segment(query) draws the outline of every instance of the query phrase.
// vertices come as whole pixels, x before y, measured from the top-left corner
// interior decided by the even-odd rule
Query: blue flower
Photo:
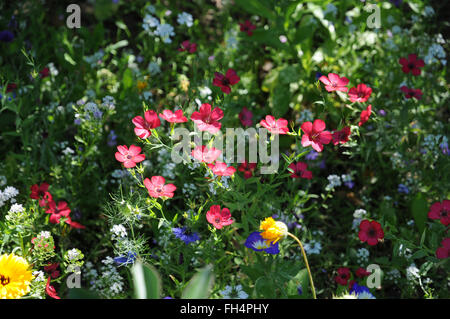
[[[409,194],[409,189],[406,185],[402,184],[399,184],[398,187],[398,192],[401,193]]]
[[[302,287],[300,284],[297,288],[297,291],[299,295],[303,295],[302,294],[303,290],[302,292]]]
[[[131,252],[128,252],[127,256],[123,256],[115,257],[114,260],[119,266],[122,266],[132,264],[135,262],[137,256],[136,253],[129,251]]]
[[[5,31],[0,31],[0,41],[5,42],[12,42],[14,38],[14,34],[11,31],[7,30],[3,30]]]
[[[350,291],[350,294],[354,294],[356,295],[358,299],[376,299],[370,292],[369,288],[365,287],[366,286],[361,286],[356,283],[354,283]]]
[[[267,253],[272,254],[278,254],[279,252],[279,243],[273,244],[268,245],[265,239],[263,239],[259,232],[252,232],[248,237],[244,245],[248,248],[249,248],[255,251],[260,251],[262,250]]]
[[[187,227],[183,227],[181,228],[172,228],[172,230],[175,236],[185,242],[185,244],[189,244],[189,243],[197,241],[200,239],[198,234],[187,229]]]
[[[313,160],[317,159],[317,158],[319,155],[319,153],[315,151],[313,151],[313,150],[309,152],[305,157],[306,160]]]

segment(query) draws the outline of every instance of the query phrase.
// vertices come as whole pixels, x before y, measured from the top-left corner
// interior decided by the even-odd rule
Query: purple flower
[[[398,187],[398,192],[401,193],[409,194],[410,190],[409,189],[406,185],[402,184],[399,184]]]
[[[172,228],[172,230],[175,236],[179,239],[185,242],[185,244],[189,244],[189,243],[197,241],[200,239],[198,234],[187,229],[187,227],[184,227],[180,228]]]
[[[11,31],[7,30],[3,30],[5,31],[0,31],[0,41],[5,42],[12,42],[14,38],[14,34]]]
[[[313,150],[312,150],[305,156],[306,160],[313,160],[317,159],[317,158],[319,155],[319,153]]]
[[[442,142],[439,146],[441,149],[443,154],[445,155],[449,155],[449,150],[448,143],[446,141]]]
[[[348,188],[352,189],[354,186],[355,185],[353,181],[348,181],[344,183]]]
[[[127,256],[123,256],[115,257],[114,260],[119,266],[127,265],[129,264],[133,264],[135,261],[137,256],[136,253],[129,251],[131,252],[128,252]]]
[[[384,109],[380,109],[378,112],[379,115],[384,117],[385,115],[386,117],[386,111]]]
[[[81,120],[78,118],[74,120],[74,124],[77,125],[81,125]]]
[[[255,251],[263,251],[270,254],[278,254],[279,252],[279,243],[273,244],[268,245],[266,240],[262,238],[262,237],[259,232],[252,232],[248,237],[245,243],[245,247],[249,248]]]

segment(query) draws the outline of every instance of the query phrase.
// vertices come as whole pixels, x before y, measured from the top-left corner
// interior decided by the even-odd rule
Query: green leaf
[[[276,297],[275,292],[274,286],[275,286],[271,278],[267,277],[260,277],[255,283],[255,290],[257,294],[258,297],[263,298],[272,298],[272,299]]]
[[[212,288],[214,283],[214,274],[212,265],[208,265],[197,272],[191,279],[182,293],[182,299],[205,299],[209,297]]]
[[[272,2],[269,0],[235,0],[235,3],[243,9],[250,13],[257,15],[262,16],[270,20],[275,20],[277,16],[275,12],[270,8],[270,6]]]
[[[68,299],[101,299],[101,298],[96,292],[89,290],[81,288],[71,288],[73,289],[69,289],[68,295]]]
[[[134,297],[137,299],[159,299],[161,290],[161,280],[159,275],[157,271],[153,266],[136,261],[131,270],[134,286]]]
[[[132,87],[133,83],[133,79],[132,72],[130,69],[126,69],[123,75],[122,84],[123,82],[124,89],[128,89],[128,88]]]
[[[424,198],[422,194],[418,194],[413,200],[411,205],[411,209],[414,220],[416,225],[422,234],[425,228],[425,223],[427,219],[428,208],[428,204],[426,200]]]
[[[68,53],[64,53],[64,59],[69,63],[73,65],[76,65],[76,63]]]
[[[306,268],[301,270],[288,282],[287,290],[287,294],[290,296],[294,296],[298,295],[298,287],[301,286],[302,291],[302,295],[300,296],[307,297],[309,294],[309,281],[307,269]]]

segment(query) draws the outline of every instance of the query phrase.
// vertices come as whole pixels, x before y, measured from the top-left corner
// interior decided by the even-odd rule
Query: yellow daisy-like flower
[[[270,246],[270,244],[274,244],[280,240],[286,237],[288,233],[288,230],[287,225],[280,221],[276,221],[271,217],[269,217],[260,223],[260,230],[264,230],[260,234],[262,238],[266,239],[267,242]]]
[[[146,87],[147,89],[148,84],[147,82],[141,81],[138,80],[137,83],[137,87],[139,91],[140,92],[142,92]]]
[[[13,254],[7,255],[5,254],[0,256],[0,299],[16,299],[22,297],[30,292],[30,284],[33,278],[30,266],[24,258]]]

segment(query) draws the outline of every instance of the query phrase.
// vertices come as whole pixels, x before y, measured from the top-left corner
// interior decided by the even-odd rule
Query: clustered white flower
[[[304,244],[304,247],[305,251],[308,255],[315,254],[320,254],[322,247],[321,243],[320,242],[313,239],[307,243]]]
[[[398,283],[400,278],[401,278],[401,274],[400,274],[399,270],[395,269],[391,269],[393,270],[388,271],[385,276],[385,279],[393,282],[394,283]]]
[[[365,264],[368,262],[370,254],[369,250],[368,250],[365,248],[360,248],[359,250],[358,248],[356,259],[357,257],[357,262],[360,264]]]
[[[183,13],[178,14],[177,18],[177,22],[181,25],[186,25],[189,29],[193,24],[193,18],[191,14],[185,12],[181,12]]]
[[[16,201],[15,197],[19,194],[19,192],[15,187],[11,186],[7,186],[3,191],[1,189],[0,192],[0,207],[4,206],[4,204],[8,201],[10,201],[10,203],[15,203]]]
[[[112,239],[118,239],[127,237],[127,232],[125,228],[122,224],[118,224],[120,225],[113,225],[113,226],[110,231],[112,232]]]
[[[98,272],[90,261],[85,264],[86,270],[85,275],[90,285],[91,289],[97,291],[102,297],[107,298],[111,298],[123,292],[124,288],[124,280],[118,271],[114,264],[114,261],[112,257],[108,256],[102,262],[103,265],[100,268]]]
[[[325,190],[329,191],[334,190],[334,188],[338,187],[342,185],[341,179],[338,175],[332,174],[327,177],[329,183],[328,184],[325,188]]]
[[[406,270],[406,276],[409,283],[413,285],[419,283],[420,277],[419,270],[415,264],[416,263],[412,263]]]

